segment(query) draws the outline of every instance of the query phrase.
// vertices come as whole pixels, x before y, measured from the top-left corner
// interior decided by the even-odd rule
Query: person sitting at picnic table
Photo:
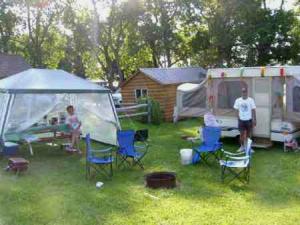
[[[240,152],[244,151],[245,144],[248,138],[251,138],[252,133],[252,129],[256,126],[256,106],[254,100],[250,97],[248,97],[248,91],[246,87],[242,88],[242,97],[236,99],[234,105],[234,109],[236,110],[237,114],[238,122],[238,126],[240,133],[240,148],[237,150]]]
[[[76,114],[75,115],[75,110],[73,106],[71,105],[69,105],[66,109],[68,114],[66,122],[71,132],[71,145],[68,149],[68,150],[77,151],[80,155],[81,153],[81,152],[79,148],[79,144],[81,123]],[[76,148],[75,146],[76,144]]]

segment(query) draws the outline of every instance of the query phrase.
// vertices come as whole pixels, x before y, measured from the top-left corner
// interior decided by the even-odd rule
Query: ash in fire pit
[[[147,187],[156,189],[157,188],[175,188],[176,186],[176,174],[172,172],[154,172],[149,174],[148,174],[145,176],[146,184]]]

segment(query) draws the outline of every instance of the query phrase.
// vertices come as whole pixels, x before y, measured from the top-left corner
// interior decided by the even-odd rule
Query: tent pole
[[[109,96],[110,103],[112,107],[115,119],[116,119],[117,125],[117,127],[120,131],[121,129],[121,128],[118,116],[117,115],[115,107],[112,99],[112,96],[109,92],[108,96]]]
[[[4,139],[4,131],[8,116],[11,106],[11,102],[13,98],[14,95],[10,94],[9,93],[9,97],[6,105],[6,111],[5,111],[3,123],[1,129],[1,137],[3,141]]]

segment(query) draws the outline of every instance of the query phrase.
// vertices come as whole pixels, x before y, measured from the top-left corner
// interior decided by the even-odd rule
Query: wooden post
[[[147,100],[147,104],[148,104],[147,108],[148,112],[147,118],[149,125],[151,122],[151,109],[152,105],[151,107],[151,102],[148,98]]]

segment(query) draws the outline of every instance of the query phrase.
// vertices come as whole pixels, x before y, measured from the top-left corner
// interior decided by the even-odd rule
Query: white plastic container
[[[193,151],[192,149],[182,149],[180,150],[181,160],[181,164],[184,165],[188,165],[192,163],[192,159]]]
[[[96,188],[98,188],[98,189],[102,187],[104,183],[99,181],[97,182],[96,183]]]

